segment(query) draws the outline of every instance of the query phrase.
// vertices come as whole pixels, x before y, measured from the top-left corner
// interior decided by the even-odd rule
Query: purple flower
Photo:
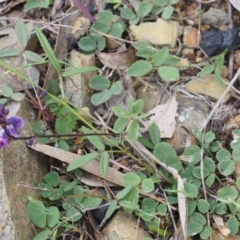
[[[43,91],[37,86],[35,89],[38,96],[38,97],[42,99],[46,97],[47,96],[47,92],[48,91],[44,90]]]
[[[0,129],[0,148],[2,148],[4,146],[8,146],[8,138],[4,130],[5,129]]]
[[[0,148],[4,146],[8,146],[8,144],[11,140],[11,138],[16,138],[19,136],[19,132],[24,126],[24,122],[22,118],[14,116],[9,117],[5,116],[9,113],[9,110],[8,109],[3,106],[5,105],[0,104],[0,127],[1,125],[0,132]]]
[[[19,130],[23,128],[24,126],[24,121],[19,117],[11,116],[13,117],[9,117],[7,120],[6,133],[11,136],[16,137],[18,137],[18,134]]]

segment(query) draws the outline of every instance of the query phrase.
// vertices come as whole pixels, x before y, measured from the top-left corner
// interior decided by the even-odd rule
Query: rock
[[[198,48],[199,41],[200,39],[200,34],[198,37],[198,30],[195,28],[189,27],[185,27],[184,30],[184,34],[183,41],[184,45],[190,48]]]
[[[174,147],[178,154],[181,154],[187,145],[191,143],[191,137],[187,131],[181,126],[183,126],[190,131],[194,129],[199,129],[207,117],[209,112],[209,108],[207,104],[203,101],[187,97],[187,96],[178,93],[177,95],[178,109],[178,113],[176,129],[172,138],[164,141],[170,143]],[[156,106],[156,105],[166,103],[169,97],[164,88],[156,83],[149,83],[153,88],[141,86],[136,89],[136,93],[137,99],[143,99],[145,105],[143,111],[147,112]]]
[[[162,103],[166,103],[169,97],[169,96],[163,87],[162,87],[158,84],[154,82],[150,82],[148,86],[146,85],[142,85],[136,88],[136,99],[141,99],[144,101],[144,105],[143,112],[147,112],[152,109],[158,105],[160,100],[161,100]]]
[[[177,39],[181,34],[182,36],[182,28],[177,21],[168,21],[161,19],[159,19],[155,22],[147,22],[141,23],[138,25],[132,25],[130,26],[130,30],[135,40],[140,40],[147,41],[150,43],[161,46],[167,45],[175,48]]]
[[[9,74],[5,74],[5,69],[0,68],[0,88],[1,88],[5,85],[7,85],[12,88],[15,92],[21,91],[23,89],[22,88],[17,81],[13,79],[13,77]],[[23,50],[19,43],[18,42],[16,34],[14,29],[13,28],[9,35],[6,36],[2,38],[0,38],[0,43],[1,49],[8,49],[9,47],[10,46],[17,49]],[[30,67],[26,68],[20,69],[18,70],[24,75],[29,77],[34,83],[38,84],[39,80],[39,71],[34,67]],[[19,56],[11,57],[7,57],[3,59],[5,63],[16,69],[24,65],[23,57],[21,53]],[[35,35],[30,35],[30,38],[27,45],[26,50],[31,50],[32,52],[35,48],[38,40],[37,39]],[[27,23],[26,26],[28,33],[29,34],[33,32],[34,30],[34,24],[32,23]],[[32,88],[32,85],[28,84],[24,81],[23,80],[23,84],[28,88]]]
[[[79,74],[75,75],[65,78],[66,84],[65,88],[66,94],[70,96],[70,100],[76,107],[80,108],[84,107],[88,107],[91,113],[93,112],[93,106],[91,103],[91,96],[92,90],[89,86],[89,82],[91,78],[95,75],[96,75],[96,72],[89,72],[87,73]],[[73,50],[72,50],[70,54],[70,58],[69,59],[73,66],[78,67],[82,67],[95,66],[95,60],[94,55],[84,55],[77,51]]]
[[[223,10],[222,9],[210,8],[207,12],[203,13],[202,18],[202,23],[204,24],[208,24],[216,28],[218,28],[223,25],[228,24],[228,14]]]
[[[26,208],[28,201],[28,195],[35,199],[39,197],[38,192],[30,187],[34,186],[43,179],[43,177],[48,171],[46,163],[43,160],[43,155],[37,154],[37,152],[31,150],[26,146],[25,141],[11,141],[10,146],[0,150],[0,225],[0,240],[9,240],[32,239],[35,234],[26,213]],[[14,102],[9,106],[10,110],[10,114],[22,117],[24,119],[25,125],[20,134],[23,136],[27,136],[32,134],[32,126],[35,120],[35,115],[29,103],[25,100],[22,102]],[[26,188],[17,184],[24,183]]]
[[[133,240],[137,239],[142,240],[146,238],[150,238],[151,236],[139,226],[138,225],[137,220],[132,214],[128,214],[121,210],[119,210],[115,216],[111,219],[110,218],[109,222],[103,230],[102,232],[108,240],[117,240],[124,239]]]
[[[178,108],[178,113],[176,129],[172,138],[165,141],[169,143],[169,144],[173,146],[178,154],[181,154],[186,147],[187,146],[191,144],[195,144],[192,142],[191,135],[181,126],[183,126],[188,130],[191,132],[194,129],[200,129],[200,128],[205,121],[209,113],[209,107],[204,101],[191,98],[188,97],[182,94],[178,94],[177,96]]]
[[[203,78],[202,77],[203,81],[199,81],[198,79],[193,79],[186,84],[186,90],[190,92],[201,94],[204,94],[218,100],[222,95],[225,90],[226,90],[227,86],[226,83],[224,88],[221,87],[217,82],[214,75],[210,74]],[[224,100],[224,102],[227,102],[229,99],[231,95],[229,94],[227,94]],[[225,79],[223,80],[227,81],[229,80]]]

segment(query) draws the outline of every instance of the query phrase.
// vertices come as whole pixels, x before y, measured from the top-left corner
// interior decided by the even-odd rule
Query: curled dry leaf
[[[112,69],[124,70],[124,69],[128,68],[131,64],[135,62],[136,57],[135,54],[135,50],[131,47],[121,52],[111,53],[109,53],[97,52],[97,55],[102,64]]]
[[[240,11],[240,1],[238,0],[230,0],[230,2],[233,6],[233,7],[239,11]]]
[[[178,103],[176,100],[176,93],[174,93],[170,98],[167,103],[159,105],[149,111],[150,116],[148,121],[143,121],[144,127],[145,128],[141,130],[144,132],[147,131],[149,127],[152,123],[156,123],[158,126],[160,130],[160,134],[162,138],[170,138],[173,136],[175,129],[176,125],[176,121],[175,119],[177,115]]]
[[[213,214],[213,219],[215,223],[214,222],[213,227],[218,229],[221,233],[223,236],[228,237],[230,233],[230,230],[229,229],[225,227],[223,220],[223,218],[217,215]]]
[[[180,220],[182,228],[182,233],[184,237],[185,240],[187,236],[186,230],[187,222],[187,199],[185,195],[183,194],[184,184],[186,181],[179,176],[178,177],[178,205]]]

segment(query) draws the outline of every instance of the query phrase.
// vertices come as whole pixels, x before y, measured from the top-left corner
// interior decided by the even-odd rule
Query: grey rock
[[[227,13],[223,10],[222,9],[210,8],[209,10],[202,15],[202,23],[211,25],[212,26],[216,28],[219,28],[220,26],[228,24],[228,17]]]
[[[143,112],[147,112],[152,109],[158,105],[159,105],[160,100],[162,103],[166,103],[169,97],[169,96],[163,87],[162,87],[158,84],[154,82],[149,83],[149,86],[142,85],[136,88],[136,99],[143,99],[144,103],[144,105]]]
[[[203,101],[191,98],[188,97],[182,94],[178,93],[177,95],[178,109],[178,115],[177,120],[176,129],[172,138],[163,140],[169,143],[174,147],[178,154],[181,154],[185,148],[188,143],[189,145],[188,138],[188,134],[186,130],[181,126],[183,126],[190,131],[194,129],[199,129],[207,117],[209,112],[209,108],[207,104]],[[144,112],[147,112],[156,106],[160,104],[166,103],[169,97],[164,88],[156,83],[149,83],[152,87],[141,86],[136,89],[136,93],[137,99],[144,99]]]
[[[80,108],[84,107],[88,107],[91,113],[93,112],[93,106],[91,103],[91,94],[92,96],[91,90],[89,86],[89,82],[92,77],[97,74],[94,72],[89,72],[87,73],[79,74],[65,78],[65,92],[69,97],[70,95],[70,102],[72,102],[76,107]],[[69,59],[73,66],[78,67],[84,67],[93,66],[95,65],[94,56],[95,55],[84,55],[77,51],[73,50],[72,50],[70,54],[70,58]]]
[[[36,186],[37,183],[43,179],[43,177],[47,172],[47,166],[43,159],[44,159],[43,155],[31,150],[26,146],[25,141],[12,141],[9,147],[2,148],[0,151],[0,222],[0,240],[21,240],[25,239],[28,240],[32,239],[35,234],[26,213],[26,208],[28,201],[28,196],[37,199],[39,198],[38,191],[31,189],[31,186]],[[19,103],[13,102],[9,107],[10,111],[10,115],[14,115],[22,117],[24,119],[25,125],[21,132],[22,137],[32,134],[31,128],[35,120],[35,114],[30,105],[25,99],[24,101]],[[21,183],[29,186],[30,187],[25,187],[18,185]]]
[[[124,239],[133,240],[137,239],[142,240],[146,238],[150,238],[151,236],[142,228],[139,225],[136,218],[131,214],[128,214],[121,210],[120,209],[114,217],[113,217],[102,231],[105,236],[108,240],[117,240]]]
[[[182,94],[177,94],[178,109],[178,113],[176,129],[172,138],[171,139],[167,139],[166,142],[167,142],[173,146],[178,154],[181,154],[187,145],[190,144],[189,139],[189,133],[181,126],[184,126],[187,130],[191,131],[194,129],[200,129],[202,125],[205,121],[209,113],[209,108],[207,104],[203,101],[191,98],[188,97]]]

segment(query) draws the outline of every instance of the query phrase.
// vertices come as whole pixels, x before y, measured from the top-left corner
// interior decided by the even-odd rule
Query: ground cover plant
[[[140,1],[137,6],[130,2],[110,0],[110,9],[104,9],[92,15],[84,5],[75,4],[92,23],[77,41],[78,51],[85,55],[96,54],[97,60],[95,66],[74,67],[68,59],[59,60],[56,52],[50,42],[50,36],[37,25],[35,31],[39,44],[38,53],[26,49],[29,38],[24,20],[17,21],[15,27],[20,49],[11,48],[0,51],[0,66],[17,81],[21,79],[31,85],[33,89],[32,93],[24,87],[26,94],[39,112],[40,119],[31,127],[35,136],[21,136],[21,130],[24,126],[24,119],[17,117],[10,117],[7,105],[10,101],[21,101],[25,96],[21,93],[14,93],[11,87],[5,86],[1,89],[0,108],[0,147],[11,147],[11,141],[20,140],[27,140],[27,145],[36,150],[40,144],[48,144],[53,148],[66,151],[77,153],[74,160],[67,164],[54,164],[37,187],[42,200],[30,198],[26,209],[27,215],[38,231],[34,240],[53,239],[63,236],[79,239],[81,234],[94,240],[95,226],[88,223],[88,229],[79,233],[80,225],[89,222],[89,213],[104,207],[105,211],[99,224],[101,230],[119,208],[139,218],[143,227],[152,235],[150,239],[169,238],[178,232],[178,228],[181,224],[183,237],[190,236],[197,239],[208,239],[216,228],[225,236],[239,234],[240,208],[240,177],[234,174],[240,159],[240,126],[229,127],[227,136],[220,132],[212,116],[227,94],[232,90],[235,103],[238,92],[231,88],[239,75],[239,70],[231,69],[235,74],[227,88],[222,69],[227,61],[232,61],[228,49],[210,58],[197,51],[202,60],[198,62],[193,52],[187,56],[189,60],[194,57],[194,61],[190,61],[185,65],[180,64],[183,58],[169,46],[159,46],[144,40],[134,40],[129,32],[130,26],[159,18],[166,20],[179,18],[179,12],[182,8],[182,1],[163,1],[157,0],[150,2]],[[189,136],[193,139],[180,154],[166,139],[171,137],[175,130],[175,120],[177,116],[176,93],[171,92],[172,87],[176,84],[180,88],[184,78],[192,75],[202,78],[212,73],[218,86],[225,88],[206,120],[205,124],[198,129],[187,129]],[[73,104],[65,90],[65,78],[93,72],[97,73],[89,79],[88,87],[95,91],[91,95],[91,102],[97,109],[95,115],[86,113]],[[147,79],[152,76],[167,89],[170,89],[170,96],[168,102],[160,105],[162,110],[144,111],[145,101],[138,99],[131,92],[139,83],[148,86]],[[27,60],[21,67],[50,65],[56,72],[56,79],[49,79],[47,83],[39,86],[21,72],[4,61],[6,57],[13,57],[20,55]],[[118,168],[121,177],[117,183],[121,188],[110,187],[103,183],[104,188],[91,187],[81,181],[85,171],[84,166],[94,161],[98,164],[98,177],[106,181],[115,164]],[[25,9],[50,8],[54,1],[33,2],[29,0],[25,5]],[[161,112],[167,118],[166,123],[156,119]],[[201,10],[193,19],[198,19],[205,10]],[[124,56],[116,50],[124,46]],[[126,159],[127,165],[118,167],[123,164],[122,159]],[[205,127],[211,121],[210,130]],[[167,113],[166,109],[170,109],[171,114]],[[130,57],[134,51],[134,59]],[[136,80],[128,82],[128,78]],[[113,44],[114,48],[108,51]],[[116,100],[111,104],[112,99]]]

